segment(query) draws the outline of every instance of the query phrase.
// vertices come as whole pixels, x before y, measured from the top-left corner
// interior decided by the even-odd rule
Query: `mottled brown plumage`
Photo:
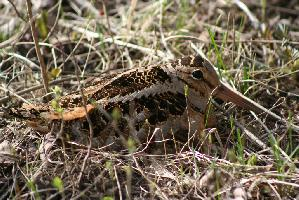
[[[99,81],[99,83],[83,89],[86,106],[79,91],[62,97],[59,101],[59,106],[64,109],[62,113],[57,113],[51,108],[51,104],[34,105],[25,105],[24,108],[32,114],[42,117],[45,121],[56,122],[63,120],[69,124],[76,124],[78,130],[88,129],[86,118],[86,114],[89,114],[95,134],[101,135],[104,133],[107,137],[115,126],[111,126],[115,120],[108,116],[116,110],[119,111],[118,128],[122,131],[127,130],[131,122],[137,131],[137,138],[139,133],[143,131],[144,123],[154,127],[161,127],[162,132],[176,131],[183,129],[190,129],[193,131],[203,128],[203,120],[210,97],[215,96],[225,101],[230,101],[242,107],[259,113],[266,112],[278,119],[283,120],[278,116],[264,108],[237,92],[232,90],[220,81],[217,74],[214,69],[213,65],[200,56],[187,56],[166,64],[149,66],[142,68],[131,69],[117,75],[112,78],[105,81]],[[78,120],[80,124],[78,129]]]

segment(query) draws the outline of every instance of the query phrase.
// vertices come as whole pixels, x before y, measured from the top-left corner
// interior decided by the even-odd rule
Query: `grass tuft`
[[[226,102],[217,107],[210,98],[204,122],[204,131],[187,130],[190,138],[166,139],[159,133],[161,126],[151,127],[149,120],[141,128],[137,120],[119,120],[127,117],[118,109],[113,109],[111,121],[121,128],[123,124],[128,122],[130,129],[143,129],[145,144],[126,135],[120,139],[122,132],[105,129],[105,134],[98,136],[98,130],[90,131],[85,123],[61,123],[67,131],[36,120],[27,116],[26,121],[7,114],[7,107],[14,109],[20,106],[20,101],[41,103],[46,91],[54,95],[50,109],[62,114],[63,110],[60,105],[63,92],[70,93],[80,88],[77,80],[82,78],[83,85],[102,84],[103,76],[107,82],[126,69],[160,63],[186,55],[195,55],[197,51],[205,54],[216,67],[221,79],[231,84],[249,98],[269,109],[291,124],[299,124],[298,100],[299,96],[299,48],[298,9],[295,1],[268,0],[252,1],[177,1],[171,0],[149,1],[142,0],[129,2],[112,0],[90,1],[60,1],[48,1],[43,6],[27,4],[31,13],[30,18],[36,20],[30,28],[27,18],[26,1],[0,1],[0,107],[0,199],[113,199],[242,199],[297,199],[299,186],[298,169],[299,145],[298,132],[265,114],[254,115]],[[193,98],[189,87],[184,87],[184,93],[187,98]],[[100,107],[99,102],[88,99],[94,107]],[[111,149],[111,142],[120,149]],[[191,118],[184,126],[188,127],[192,122]],[[147,135],[150,131],[155,132],[156,136]],[[48,91],[47,78],[52,89]],[[35,48],[39,49],[37,57]],[[129,114],[135,116],[134,110]]]

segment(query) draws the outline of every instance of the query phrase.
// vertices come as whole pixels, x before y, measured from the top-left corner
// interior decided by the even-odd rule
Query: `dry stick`
[[[14,4],[11,0],[8,0],[9,2],[13,7],[15,11],[19,18],[23,20],[24,22],[28,22],[27,21],[19,12]]]
[[[254,142],[259,145],[262,149],[268,149],[269,147],[258,138],[251,132],[247,129],[241,124],[236,120],[234,120],[235,125],[240,128],[240,129],[244,131],[244,132],[247,136],[248,137]]]
[[[87,159],[89,158],[91,151],[92,145],[92,141],[93,135],[94,135],[92,122],[87,111],[87,107],[86,109],[87,104],[86,99],[85,100],[83,90],[79,81],[80,91],[80,92],[82,96],[84,108],[86,114],[86,118],[89,125],[89,134],[90,132],[89,139],[88,150],[83,162],[81,170],[79,176],[77,184],[79,184],[81,181],[82,176],[85,169],[87,163]],[[77,71],[76,75],[77,74],[78,81],[80,80],[79,73],[78,75],[78,70],[75,71]]]
[[[299,12],[295,8],[293,9],[288,8],[284,7],[282,7],[275,5],[271,5],[269,2],[267,5],[267,9],[272,10],[277,10],[275,11],[289,14],[299,16]],[[256,1],[248,0],[241,0],[247,5],[251,5],[249,6],[253,5],[260,8],[261,6],[260,2]]]
[[[28,65],[28,67],[32,68],[30,69],[35,69],[40,70],[40,67],[36,64],[27,58],[19,54],[15,53],[7,53],[7,55],[12,56],[18,59]]]
[[[17,13],[19,12],[15,9],[15,10],[17,14],[22,20],[26,22],[17,34],[16,34],[7,40],[4,41],[0,43],[0,49],[5,48],[5,47],[14,45],[19,38],[25,33],[30,26],[29,22],[28,22],[22,18],[20,14]],[[58,17],[57,17],[55,22],[47,37],[44,41],[46,41],[51,34],[55,27],[58,21]],[[7,0],[11,3],[15,8],[15,6],[12,2],[11,0]],[[60,10],[61,5],[59,5],[60,7],[58,8],[58,12],[59,14]],[[35,16],[33,16],[32,19],[33,20],[37,17]]]
[[[66,56],[67,56],[62,64],[61,64],[57,67],[60,68],[72,57],[74,53],[77,49],[79,45],[80,44],[82,44],[88,48],[90,48],[95,51],[95,52],[98,56],[102,56],[97,52],[96,53],[96,48],[92,46],[87,43],[83,42],[81,42],[84,38],[85,37],[81,37],[80,39],[80,43],[79,43],[77,42],[71,53],[67,55],[62,51],[56,47],[55,46],[55,45],[50,44],[41,42],[38,44],[43,45],[51,48],[55,48],[58,51]],[[16,57],[27,62],[32,68],[34,67],[38,67],[38,69],[40,69],[36,64],[23,57],[19,56],[18,55],[18,54],[7,53],[7,55],[11,55]],[[79,32],[85,35],[87,35],[88,34],[88,30],[84,29],[80,30]],[[32,42],[17,42],[16,45],[28,44],[32,44]],[[67,26],[65,27],[69,28],[71,27]],[[91,38],[93,38],[92,36]],[[70,42],[72,42],[71,40]]]
[[[266,149],[267,147],[267,145],[260,140],[252,133],[248,130],[236,120],[234,120],[236,126],[238,127],[242,130],[243,130],[247,137],[257,144],[258,145],[263,149]],[[220,110],[227,115],[228,120],[229,118],[229,114],[217,103],[213,100],[212,101],[212,102],[215,107]]]
[[[245,98],[251,103],[253,107],[260,112],[262,111],[278,121],[283,122],[286,126],[288,129],[289,127],[291,128],[295,131],[299,131],[299,126],[296,125],[291,123],[267,109],[258,104],[250,99],[244,96],[243,98]],[[253,141],[255,142],[264,149],[267,147],[263,142],[259,140],[256,136],[249,131],[243,126],[235,120],[235,125],[242,129],[246,135]],[[219,109],[226,114],[227,112],[220,106],[214,101],[212,101],[215,106]],[[289,161],[288,156],[286,156],[286,157]],[[283,152],[281,149],[280,152]],[[228,115],[227,117],[229,117]],[[285,153],[284,155],[286,155]]]
[[[199,37],[194,36],[182,35],[173,35],[166,38],[165,39],[166,41],[176,39],[193,40],[197,42],[200,42],[206,44],[210,44],[210,41],[203,40],[198,38]],[[282,40],[272,40],[260,39],[256,39],[254,40],[238,40],[239,43],[248,43],[246,42],[254,43],[258,43],[275,44],[281,44],[286,42]],[[291,44],[298,45],[299,43],[298,41],[289,41],[286,43]],[[234,42],[233,38],[232,40],[228,40],[225,42],[230,43],[234,43]],[[216,43],[220,43],[224,41],[221,40],[215,40]]]
[[[119,54],[122,55],[122,53],[117,45],[115,45],[115,41],[113,33],[111,27],[108,14],[107,11],[106,5],[104,1],[105,0],[101,0],[103,7],[104,13],[107,23],[108,33],[112,39],[112,43],[116,51],[118,51]]]
[[[68,55],[54,45],[52,44],[41,42],[38,43],[41,45],[46,46],[50,48],[53,48],[63,54],[67,56]],[[98,52],[96,52],[97,50],[93,45],[92,47],[89,43],[83,42],[81,42],[82,45],[88,47],[86,48],[90,48],[95,51],[94,53],[100,57],[102,55]],[[63,45],[71,43],[75,43],[75,41],[66,40],[64,41],[60,41],[59,44]],[[34,44],[33,42],[16,42],[15,45],[23,45]],[[84,31],[80,31],[80,33],[84,34]],[[10,54],[8,53],[7,53],[8,55]],[[68,26],[67,28],[69,28]],[[86,31],[88,31],[87,29]],[[1,49],[1,45],[0,47]]]
[[[25,103],[29,104],[31,102],[29,102],[25,99],[19,95],[13,92],[6,88],[4,88],[0,86],[0,90],[3,90],[4,92],[8,92],[19,99]]]
[[[232,24],[233,28],[233,38],[232,53],[232,61],[234,65],[235,63],[235,55],[236,43],[235,38],[236,40],[235,35],[236,37],[235,26],[235,18],[233,15],[233,26]]]
[[[19,38],[26,32],[30,25],[28,24],[30,23],[25,23],[27,24],[24,24],[20,31],[16,34],[12,36],[12,37],[7,40],[4,41],[0,43],[0,49],[4,49],[5,47],[14,45]]]
[[[105,16],[107,23],[108,30],[109,34],[112,39],[114,45],[114,38],[113,33],[112,33],[109,19],[106,7],[104,0],[101,0],[101,4],[102,3]],[[117,51],[118,49],[116,45]]]
[[[112,36],[114,37],[107,38],[95,44],[95,48],[96,47],[105,43],[109,43],[116,44],[120,46],[124,46],[130,48],[136,49],[152,56],[156,58],[158,57],[164,59],[164,58],[168,58],[168,55],[162,51],[160,50],[156,50],[138,45],[118,40],[122,38]],[[90,31],[83,28],[71,25],[60,21],[59,24],[65,27],[70,28],[78,32],[83,33],[85,34],[88,39],[93,38],[99,38],[99,34],[95,32]]]
[[[255,84],[259,84],[263,86],[268,89],[270,89],[279,93],[279,94],[282,93],[282,94],[287,96],[290,97],[298,99],[299,98],[299,94],[291,93],[293,92],[288,92],[278,88],[276,88],[261,81],[255,80],[246,80],[242,82],[249,82]],[[263,81],[269,81],[272,79],[263,79]],[[293,72],[298,73],[299,71],[299,70],[297,70]],[[290,75],[293,73],[289,73],[286,75]],[[281,77],[277,77],[280,78],[285,77],[283,76],[279,76]],[[249,90],[250,89],[246,90],[249,91]]]
[[[246,4],[245,5],[242,1],[238,0],[233,0],[233,4],[234,2],[248,17],[254,27],[255,29],[256,27],[256,29],[260,27],[260,25],[261,25],[259,21],[255,16],[249,9]]]
[[[54,24],[53,25],[48,33],[46,38],[41,42],[38,43],[41,45],[49,46],[53,48],[53,45],[46,43],[44,42],[47,41],[54,31],[55,28],[58,22],[59,16],[60,13],[62,0],[59,0],[59,2],[47,11],[50,12],[52,12],[52,9],[56,7],[58,3],[58,8],[57,13]],[[27,53],[26,57],[30,54],[33,49],[34,48],[30,48],[28,52]],[[30,42],[26,42],[24,43],[29,43],[30,45]],[[22,41],[21,43],[23,43]]]
[[[167,40],[165,41],[176,39],[180,39],[189,40],[205,44],[210,44],[210,42],[209,41],[205,41],[193,36],[177,35],[173,35],[175,36],[170,36],[164,39]],[[279,44],[283,43],[283,41],[275,40],[270,40],[272,41],[266,40],[238,40],[238,43],[244,43],[248,42],[255,43]],[[262,66],[265,66],[265,64],[258,61],[243,55],[238,55],[241,57],[245,59],[254,63],[256,63]],[[234,53],[233,50],[232,50],[225,48],[223,48],[227,51],[231,53]],[[299,70],[294,70],[296,71],[286,74],[287,77],[289,74],[293,74],[299,71]],[[299,44],[299,42],[287,42],[290,44]],[[227,43],[232,43],[235,41],[231,40],[226,40]],[[215,40],[216,43],[220,43],[223,41],[221,40]],[[160,56],[159,52],[156,54],[162,58],[166,57],[164,56]],[[282,67],[287,66],[285,63]],[[216,45],[219,47],[220,47],[220,45]],[[164,54],[163,51],[162,53]],[[107,39],[109,39],[108,37]]]
[[[45,64],[44,60],[41,54],[40,48],[38,42],[38,38],[37,31],[35,27],[35,19],[33,19],[32,14],[32,5],[30,0],[26,0],[28,16],[29,18],[31,29],[33,40],[34,40],[36,53],[40,64],[41,69],[41,73],[43,81],[44,87],[46,93],[49,93],[50,90],[49,89],[48,79],[47,72],[47,68]]]
[[[268,129],[268,128],[261,120],[253,111],[250,111],[251,113],[257,121],[261,124],[268,134],[269,135],[272,137],[274,137],[273,133]],[[288,162],[292,162],[290,158],[279,146],[275,145],[275,148],[280,151],[280,152],[285,158]]]
[[[83,173],[85,169],[87,163],[87,159],[89,158],[91,151],[92,145],[92,141],[93,135],[94,135],[92,122],[90,118],[89,114],[87,110],[87,102],[85,97],[84,94],[83,90],[81,86],[80,79],[79,70],[80,72],[80,67],[73,61],[76,67],[75,69],[77,80],[79,84],[80,93],[82,97],[83,105],[86,114],[86,118],[89,125],[89,139],[88,150],[83,162],[79,176],[77,184],[79,184],[81,181]],[[80,39],[78,43],[79,44],[80,44],[84,36],[84,34],[83,34]],[[91,43],[93,43],[93,39],[92,38]],[[85,61],[88,62],[88,60]],[[76,59],[75,56],[74,58]]]
[[[136,165],[136,168],[135,169],[140,172],[141,175],[146,179],[148,183],[152,184],[157,190],[160,195],[159,197],[162,199],[170,199],[167,196],[161,189],[157,184],[148,177],[146,175],[143,171],[135,157],[136,156],[132,156],[133,159]]]
[[[84,63],[83,69],[81,75],[81,77],[84,77],[84,73],[85,73],[89,58],[90,58],[90,56],[93,44],[94,39],[92,37],[91,42],[91,44],[89,46],[87,55],[85,65]]]
[[[117,184],[119,195],[119,199],[122,200],[122,196],[121,187],[118,177],[116,168],[117,167],[113,166],[114,171]]]
[[[18,95],[19,96],[23,94],[27,94],[28,93],[36,90],[41,89],[45,86],[41,85],[35,85],[37,86],[33,86],[29,88],[13,93],[15,94],[14,96]],[[78,79],[74,76],[69,76],[71,77],[67,77],[57,80],[56,80],[49,82],[49,85],[53,85],[61,83],[66,81]],[[0,98],[0,104],[5,103],[11,98],[8,96],[4,96],[6,97]],[[9,92],[11,92],[10,90]]]
[[[127,32],[128,34],[131,30],[132,23],[135,9],[136,9],[137,1],[139,0],[132,0],[130,6],[128,13],[127,20]]]
[[[115,39],[113,40],[110,38],[106,38],[108,39],[105,39],[101,42],[97,43],[97,45],[99,45],[106,42],[108,43],[112,43],[116,44],[120,46],[124,46],[130,48],[136,49],[145,53],[152,55],[153,57],[157,57],[154,55],[156,55],[161,58],[167,58],[168,60],[168,55],[162,51],[144,47],[142,46],[130,43]]]
[[[264,113],[268,115],[274,119],[283,123],[284,123],[287,128],[292,128],[293,130],[298,132],[299,130],[299,126],[292,123],[288,121],[280,116],[269,110],[252,100],[241,94],[240,95],[248,102],[248,106],[249,105],[253,108],[252,111],[254,111],[258,113]],[[237,90],[236,93],[238,93]]]
[[[54,31],[55,28],[58,22],[59,18],[59,16],[61,9],[62,0],[60,0],[57,2],[58,6],[57,13],[54,24],[53,25],[47,35],[47,37],[42,41],[47,41]],[[57,5],[53,6],[56,7],[56,6]]]
[[[162,25],[163,21],[163,3],[161,3],[159,11],[160,11],[159,20],[159,27],[161,38],[161,42],[165,48],[169,58],[171,59],[175,59],[173,58],[175,57],[171,51],[168,47],[167,43],[165,39],[165,36],[163,30],[163,23]]]

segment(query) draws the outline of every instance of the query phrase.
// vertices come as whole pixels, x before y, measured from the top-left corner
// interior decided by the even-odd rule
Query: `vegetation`
[[[297,1],[270,0],[253,1],[249,0],[220,1],[196,0],[163,0],[157,1],[139,0],[123,1],[119,0],[79,1],[46,0],[24,1],[1,0],[0,5],[0,102],[2,106],[0,113],[0,199],[144,199],[299,199],[299,133],[289,127],[264,115],[258,115],[238,108],[229,103],[220,107],[214,105],[211,115],[218,119],[213,128],[207,128],[201,133],[202,145],[198,148],[181,149],[173,146],[173,152],[165,148],[162,154],[151,150],[141,151],[133,140],[127,141],[127,149],[120,151],[111,151],[106,147],[90,149],[88,145],[69,141],[66,137],[64,145],[56,142],[57,133],[45,133],[27,126],[26,121],[4,115],[7,108],[17,107],[23,102],[40,102],[52,100],[52,105],[58,112],[63,112],[58,103],[61,95],[77,88],[82,80],[108,72],[125,68],[140,67],[150,64],[160,63],[186,55],[202,53],[216,66],[220,77],[248,97],[294,124],[299,124],[299,5]]]

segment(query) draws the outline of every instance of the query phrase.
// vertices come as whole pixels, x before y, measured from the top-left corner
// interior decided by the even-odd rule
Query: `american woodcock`
[[[220,81],[218,76],[212,64],[205,59],[199,56],[187,56],[165,64],[148,66],[141,68],[130,69],[106,81],[101,81],[97,84],[84,88],[83,93],[77,92],[61,97],[58,101],[62,112],[56,112],[50,104],[34,105],[25,105],[24,108],[31,113],[31,115],[37,116],[49,122],[57,122],[63,120],[69,129],[69,132],[80,134],[89,131],[89,125],[86,119],[87,113],[91,121],[91,123],[94,135],[99,135],[103,142],[107,143],[107,138],[114,137],[116,132],[112,129],[118,129],[117,133],[134,132],[133,137],[143,141],[146,133],[149,129],[144,127],[157,127],[161,129],[162,133],[174,132],[178,132],[183,129],[193,132],[204,128],[204,117],[208,107],[208,103],[211,97],[216,97],[226,101],[230,101],[241,107],[258,113],[265,112],[273,117],[286,123],[283,119],[230,88]],[[294,124],[292,128],[299,129]],[[116,127],[114,121],[118,121]],[[110,117],[113,112],[114,116]],[[116,117],[114,113],[118,113]]]

